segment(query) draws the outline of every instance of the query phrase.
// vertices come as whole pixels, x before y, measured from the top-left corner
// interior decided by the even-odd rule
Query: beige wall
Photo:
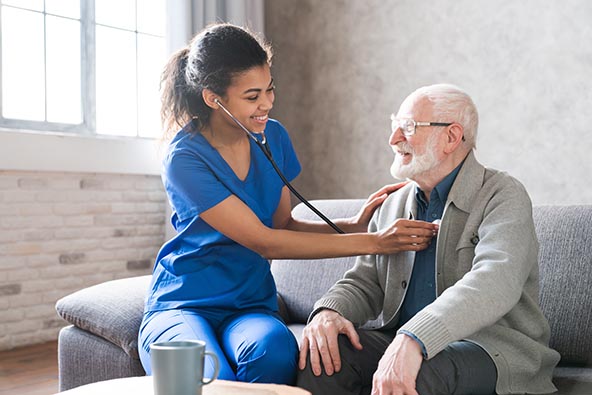
[[[362,197],[392,179],[388,171],[393,156],[387,143],[390,124],[388,117],[408,94],[419,86],[440,82],[449,82],[461,86],[473,96],[482,116],[477,156],[486,165],[507,171],[522,181],[530,192],[535,204],[563,204],[592,203],[592,162],[589,158],[592,140],[592,26],[589,22],[592,3],[585,0],[545,1],[526,0],[517,2],[480,0],[437,1],[272,0],[266,2],[266,35],[273,43],[276,55],[273,71],[278,88],[273,116],[283,122],[290,132],[304,169],[296,184],[308,198]]]

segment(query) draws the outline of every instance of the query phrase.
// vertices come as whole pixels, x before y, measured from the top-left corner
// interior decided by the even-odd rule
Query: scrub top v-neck
[[[251,159],[249,170],[244,180],[240,179],[219,153],[201,134],[194,132],[194,125],[190,123],[176,135],[170,144],[163,163],[162,180],[173,212],[171,221],[178,234],[162,247],[156,259],[152,281],[146,303],[146,311],[186,308],[222,310],[259,309],[277,311],[276,289],[270,270],[269,262],[265,258],[228,238],[210,226],[200,218],[200,214],[232,195],[236,196],[246,204],[266,226],[272,227],[272,218],[279,204],[283,183],[261,151],[253,141],[249,140]],[[293,180],[302,170],[292,144],[284,127],[277,121],[270,119],[265,129],[265,136],[276,162],[289,181]]]

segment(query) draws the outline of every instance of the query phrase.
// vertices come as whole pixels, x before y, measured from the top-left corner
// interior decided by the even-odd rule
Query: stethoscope
[[[296,190],[290,183],[282,173],[273,158],[265,136],[264,132],[258,133],[262,136],[260,141],[255,134],[249,130],[221,104],[221,102],[217,98],[213,101],[219,105],[222,110],[246,133],[248,137],[252,139],[261,150],[273,167],[275,171],[281,179],[282,181],[297,198],[309,208],[338,233],[344,234],[345,232],[336,225],[328,218],[317,209],[301,195]]]

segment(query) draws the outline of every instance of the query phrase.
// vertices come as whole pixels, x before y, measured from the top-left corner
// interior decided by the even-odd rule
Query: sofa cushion
[[[355,257],[340,258],[320,260],[302,260],[298,259],[276,260],[272,262],[271,269],[274,276],[279,293],[282,297],[287,308],[289,322],[296,323],[305,323],[315,302],[355,263]],[[312,202],[323,214],[332,219],[350,217],[357,214],[364,201],[360,199],[349,199],[339,200],[317,200]],[[298,204],[291,213],[295,218],[306,219],[319,219],[316,214],[303,204]]]
[[[540,303],[543,311],[549,322],[551,329],[551,338],[550,345],[562,355],[562,363],[589,365],[592,361],[592,299],[589,294],[592,284],[592,205],[585,206],[539,206],[534,208],[535,225],[540,245],[539,256],[540,278]]]
[[[143,314],[144,300],[151,279],[151,275],[115,280],[96,285],[76,292],[61,299],[56,304],[56,310],[62,318],[79,328],[85,330],[105,339],[120,347],[129,355],[135,359],[139,358],[137,349],[138,341],[138,333]]]
[[[553,381],[559,391],[552,395],[588,395],[592,394],[592,368],[576,367],[559,367],[555,369],[554,374]]]

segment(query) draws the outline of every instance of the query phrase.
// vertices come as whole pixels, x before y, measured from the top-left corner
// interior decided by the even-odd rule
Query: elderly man
[[[392,132],[389,142],[395,154],[391,172],[395,178],[406,178],[414,181],[388,197],[369,224],[369,231],[382,230],[397,221],[403,233],[414,220],[440,223],[438,234],[424,250],[417,252],[403,252],[389,256],[359,256],[354,267],[317,302],[304,331],[300,353],[298,385],[320,395],[368,394],[395,395],[552,393],[556,390],[550,378],[560,355],[548,346],[549,326],[538,305],[538,245],[533,224],[531,203],[527,193],[519,182],[505,173],[485,168],[475,159],[474,151],[478,122],[477,111],[470,97],[457,87],[441,84],[420,88],[404,100],[396,116],[392,116]]]

